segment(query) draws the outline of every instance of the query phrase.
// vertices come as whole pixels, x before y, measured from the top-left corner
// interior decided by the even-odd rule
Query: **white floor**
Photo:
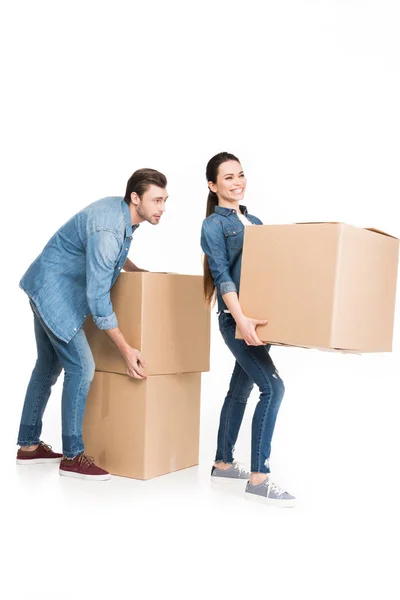
[[[16,467],[14,440],[10,431],[3,454],[2,540],[5,550],[5,577],[1,585],[18,585],[13,598],[76,598],[120,596],[241,597],[248,593],[285,598],[399,598],[400,589],[398,581],[399,497],[398,381],[394,355],[367,357],[335,356],[325,353],[275,349],[275,359],[280,365],[291,364],[291,372],[286,378],[286,397],[277,423],[272,461],[274,478],[299,498],[296,509],[277,509],[246,501],[243,488],[211,484],[209,476],[221,397],[231,365],[228,354],[220,372],[203,375],[203,394],[200,466],[144,482],[115,477],[107,482],[87,482],[59,477],[56,465]],[[43,438],[57,449],[59,398],[61,387],[58,383],[47,411]],[[249,459],[249,434],[252,410],[258,394],[252,393],[235,454],[247,464]],[[314,379],[305,367],[313,364]],[[20,405],[12,411],[17,422]],[[221,351],[217,338],[214,345],[216,353]]]

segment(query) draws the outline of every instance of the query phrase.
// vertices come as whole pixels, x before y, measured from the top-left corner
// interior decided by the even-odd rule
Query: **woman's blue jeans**
[[[269,462],[271,450],[271,442],[278,412],[284,393],[284,385],[274,365],[269,353],[270,346],[248,346],[244,340],[235,339],[236,322],[230,313],[220,312],[219,317],[219,327],[225,342],[236,359],[229,389],[222,408],[218,434],[216,460],[231,463],[233,459],[234,448],[242,421],[248,398],[255,382],[260,391],[260,399],[256,406],[252,422],[251,461],[251,472],[270,473]]]

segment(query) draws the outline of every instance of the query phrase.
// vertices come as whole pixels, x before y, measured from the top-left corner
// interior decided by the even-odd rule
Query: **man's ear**
[[[137,193],[133,192],[131,194],[131,202],[136,206],[140,203],[140,199]]]

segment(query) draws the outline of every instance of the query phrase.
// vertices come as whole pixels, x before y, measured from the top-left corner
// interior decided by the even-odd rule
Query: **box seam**
[[[340,284],[341,277],[340,276],[340,267],[343,251],[343,246],[344,224],[340,224],[340,228],[338,242],[338,248],[336,260],[335,278],[334,285],[334,289],[332,309],[332,318],[330,336],[330,347],[333,348],[334,346],[334,333],[336,329],[337,317],[337,310],[339,298]]]

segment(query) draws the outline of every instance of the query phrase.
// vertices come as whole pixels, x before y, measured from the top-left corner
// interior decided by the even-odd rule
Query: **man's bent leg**
[[[28,385],[24,404],[22,414],[17,443],[21,446],[27,447],[39,444],[42,427],[42,421],[44,412],[51,393],[51,388],[56,382],[62,370],[62,366],[55,351],[50,338],[39,318],[34,311],[34,326],[37,349],[37,360]]]

